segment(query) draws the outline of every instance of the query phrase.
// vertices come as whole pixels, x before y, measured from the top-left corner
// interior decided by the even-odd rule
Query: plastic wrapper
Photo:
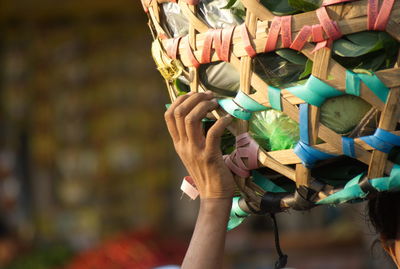
[[[236,1],[232,6],[229,6],[227,0],[201,0],[199,3],[199,8],[200,16],[207,24],[213,28],[217,29],[226,28],[230,26],[238,25],[243,23],[245,21],[241,18],[245,15],[245,10],[243,6],[240,1]]]
[[[168,3],[164,3],[163,2],[162,7],[165,17],[166,27],[170,33],[173,37],[183,36],[187,34],[188,34],[189,28],[189,22],[188,20],[182,12],[181,9],[177,3],[169,2]]]
[[[207,89],[212,91],[222,96],[228,96],[232,97],[235,96],[240,86],[240,75],[236,69],[230,64],[225,62],[218,62],[216,63],[212,63],[200,66],[200,80]]]
[[[225,0],[201,0],[198,5],[200,17],[212,28],[219,29],[241,24],[244,22],[242,18],[245,13],[243,5],[238,0],[232,7],[227,7],[229,1]],[[169,2],[162,4],[162,8],[165,15],[166,26],[170,33],[174,37],[187,35],[189,28],[189,21],[182,12],[180,7],[177,3]]]
[[[253,67],[256,74],[267,83],[272,86],[277,87],[284,88],[296,85],[302,82],[303,79],[308,77],[311,71],[312,65],[307,64],[307,58],[303,55],[289,49],[281,49],[274,52],[264,54],[260,54],[255,57],[253,61]],[[213,91],[222,96],[235,96],[240,87],[240,75],[236,69],[231,64],[223,62],[219,62],[201,66],[200,69],[200,80],[208,89]]]
[[[254,139],[258,142],[261,147],[269,151],[283,150],[293,148],[299,140],[299,128],[298,123],[292,120],[280,111],[271,109],[255,113],[250,121],[250,133]],[[358,97],[347,95],[328,99],[321,108],[320,122],[329,128],[340,134],[346,134],[352,130],[359,123],[363,117],[370,109],[372,106]]]
[[[294,148],[299,139],[299,128],[297,123],[281,112],[273,109],[263,111],[254,113],[252,119],[250,120],[249,131],[251,135],[263,149],[270,151],[289,149]]]

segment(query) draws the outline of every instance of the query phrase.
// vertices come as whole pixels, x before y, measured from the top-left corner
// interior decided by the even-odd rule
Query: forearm
[[[194,232],[187,252],[182,265],[182,269],[205,269],[203,268],[212,269],[217,269],[222,268],[222,263],[223,259],[227,224],[229,217],[232,202],[231,199],[206,199],[201,201],[199,214]]]

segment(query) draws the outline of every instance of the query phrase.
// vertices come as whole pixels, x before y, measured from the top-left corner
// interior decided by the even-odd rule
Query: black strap
[[[370,182],[368,178],[368,176],[365,176],[361,178],[358,184],[361,190],[366,194],[367,194],[367,198],[371,198],[377,194],[378,192],[378,190],[374,188],[372,184]]]
[[[273,221],[273,226],[275,241],[275,246],[279,257],[278,261],[276,261],[274,269],[280,269],[285,267],[287,263],[288,257],[285,253],[284,255],[281,249],[280,244],[280,243],[278,227],[276,219],[275,214],[271,213],[270,215]]]
[[[260,206],[261,212],[260,211],[261,214],[270,213],[275,214],[273,213],[278,213],[283,211],[281,204],[282,199],[288,195],[290,194],[286,193],[276,193],[266,192],[262,198]]]

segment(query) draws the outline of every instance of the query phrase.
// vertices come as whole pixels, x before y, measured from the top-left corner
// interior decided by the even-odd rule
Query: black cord
[[[270,216],[272,218],[273,222],[273,226],[275,241],[275,246],[279,257],[278,261],[276,261],[275,265],[275,269],[280,269],[285,267],[287,263],[288,257],[287,255],[283,253],[281,249],[280,244],[279,234],[278,227],[276,219],[275,214],[271,213]]]

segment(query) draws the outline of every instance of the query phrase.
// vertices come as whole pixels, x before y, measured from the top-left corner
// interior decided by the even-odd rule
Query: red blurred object
[[[178,240],[167,238],[151,231],[147,230],[133,232],[121,235],[113,239],[107,241],[99,247],[83,252],[74,258],[70,264],[65,269],[143,269],[150,269],[159,266],[171,264],[181,264],[187,247],[185,244]]]

